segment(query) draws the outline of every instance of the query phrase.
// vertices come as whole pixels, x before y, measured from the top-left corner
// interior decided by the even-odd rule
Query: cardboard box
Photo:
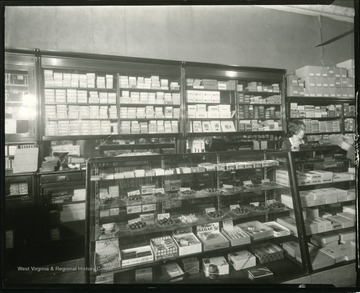
[[[111,270],[115,268],[120,268],[121,266],[121,258],[119,244],[117,237],[112,239],[100,240],[96,241],[95,246],[95,251],[96,255],[95,262],[95,267],[102,271]]]
[[[259,263],[262,264],[282,259],[284,258],[283,251],[281,247],[276,245],[272,243],[266,243],[262,244],[256,245],[250,247],[250,251],[255,255],[258,260]]]
[[[317,270],[322,268],[330,266],[334,264],[335,264],[335,259],[322,252],[319,250],[315,250],[311,252],[310,253],[310,257],[312,265],[313,270]]]
[[[202,259],[203,268],[206,277],[210,277],[213,271],[211,268],[211,266],[215,266],[216,268],[216,275],[225,275],[229,274],[229,265],[224,257],[221,256],[219,257],[206,258]]]
[[[221,231],[224,236],[230,241],[231,245],[232,246],[236,246],[250,243],[251,242],[251,238],[250,237],[244,230],[237,226],[234,226],[233,229],[222,229]]]
[[[183,271],[179,265],[177,263],[173,262],[173,263],[166,264],[161,267],[162,274],[165,278],[169,278],[170,280],[170,282],[179,281],[183,279],[184,272]]]
[[[183,234],[173,235],[173,238],[178,249],[179,255],[179,256],[193,254],[202,252],[202,245],[201,243],[196,237],[193,233],[185,233]]]
[[[255,241],[261,239],[269,238],[273,237],[273,230],[267,226],[258,221],[252,221],[250,222],[242,223],[238,225],[241,228],[248,234],[250,235],[253,241]]]
[[[143,269],[139,269],[135,270],[135,281],[138,283],[150,283],[153,281],[153,277],[152,268],[141,268]]]
[[[203,244],[203,251],[208,251],[231,246],[229,241],[225,236],[220,233],[219,224],[220,223],[211,223],[201,226],[197,226],[197,235],[200,240]]]
[[[188,258],[182,259],[182,261],[184,272],[189,274],[191,275],[200,273],[199,272],[199,260],[195,257],[191,257],[193,258]]]
[[[334,259],[335,263],[336,263],[347,260],[346,259],[345,256],[342,252],[341,250],[336,247],[325,247],[318,250],[325,254]]]
[[[150,241],[150,245],[154,253],[154,256],[155,260],[165,259],[174,257],[178,256],[178,249],[176,244],[173,239],[169,236],[163,236],[165,237],[160,237],[151,239]]]
[[[291,234],[290,230],[285,227],[274,221],[270,221],[272,222],[265,222],[264,224],[273,230],[273,236],[276,237],[281,237],[286,236]]]
[[[246,250],[241,250],[241,251],[230,253],[228,255],[228,260],[229,264],[231,264],[236,271],[256,266],[256,258],[253,254]]]

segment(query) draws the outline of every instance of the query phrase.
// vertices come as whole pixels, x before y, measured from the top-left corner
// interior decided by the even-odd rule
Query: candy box
[[[252,222],[248,222],[237,225],[238,226],[243,229],[246,233],[250,235],[253,241],[255,241],[261,239],[273,237],[273,230],[269,227],[265,225],[258,221],[250,221]]]
[[[143,263],[151,262],[154,260],[154,256],[150,246],[141,246],[143,247],[139,247],[127,249],[121,251],[122,259],[122,266],[125,267]]]
[[[336,247],[325,247],[320,249],[321,252],[324,253],[334,259],[336,264],[337,263],[346,260],[344,255],[341,250]]]
[[[187,258],[182,260],[183,268],[185,272],[186,273],[190,274],[190,275],[199,273],[199,260],[195,257],[191,257],[193,258]]]
[[[141,268],[143,269],[139,269],[135,270],[135,281],[139,283],[142,282],[148,282],[148,283],[152,282],[153,278],[153,275],[152,268]]]
[[[221,231],[222,234],[230,241],[231,245],[232,246],[236,246],[250,243],[251,241],[250,235],[246,233],[243,229],[238,226],[234,226],[231,230],[231,228],[224,229],[224,227]]]
[[[275,237],[279,237],[286,236],[291,234],[290,230],[285,227],[274,221],[270,221],[272,222],[267,222],[263,224],[274,230],[273,231],[273,236]]]
[[[173,262],[174,263],[169,263],[164,265],[161,267],[162,275],[166,278],[170,279],[170,282],[173,282],[182,280],[183,278],[184,273],[180,266],[177,263]]]
[[[96,241],[95,248],[96,257],[95,260],[95,267],[100,270],[102,271],[111,270],[115,268],[120,268],[121,266],[121,258],[119,245],[118,240],[118,238],[112,238],[114,239],[109,239]]]
[[[202,250],[202,245],[201,243],[196,237],[193,233],[186,233],[182,234],[174,235],[173,238],[178,249],[179,253],[180,256],[185,255],[197,253],[200,253]]]
[[[243,250],[241,251],[230,253],[228,255],[228,262],[233,266],[236,271],[251,267],[256,266],[256,257],[248,251],[247,250]]]
[[[165,237],[160,237],[151,239],[150,241],[150,245],[154,253],[154,256],[155,260],[170,258],[178,256],[178,249],[176,244],[173,239],[169,236],[163,236]]]
[[[356,255],[356,248],[354,244],[342,244],[338,246],[338,248],[344,256],[346,261],[350,261],[355,259]]]
[[[215,275],[225,275],[229,274],[229,265],[224,257],[221,256],[219,257],[205,258],[202,260],[203,268],[206,277],[210,277],[212,273]]]
[[[258,260],[260,264],[262,264],[278,260],[283,259],[284,255],[283,254],[283,249],[280,247],[272,243],[265,243],[263,244],[255,245],[250,248],[250,251],[255,255]]]
[[[325,245],[329,244],[333,242],[338,242],[339,240],[339,234],[336,232],[325,232],[327,233],[323,233],[317,234],[312,236],[312,238],[318,242],[319,242]]]
[[[251,269],[248,271],[248,275],[249,279],[250,279],[257,282],[272,283],[273,281],[273,273],[266,267],[256,267],[258,268]]]
[[[339,215],[335,215],[335,216],[330,217],[333,221],[338,222],[340,223],[342,228],[346,228],[353,227],[354,225],[354,221]]]
[[[330,266],[334,264],[335,264],[335,259],[331,257],[319,250],[314,250],[310,252],[310,258],[312,265],[313,270],[315,270]]]
[[[215,250],[216,249],[222,248],[229,247],[230,243],[228,239],[222,234],[220,232],[219,227],[219,223],[210,223],[212,224],[208,224],[201,226],[197,226],[197,235],[200,240],[203,244],[203,251]]]

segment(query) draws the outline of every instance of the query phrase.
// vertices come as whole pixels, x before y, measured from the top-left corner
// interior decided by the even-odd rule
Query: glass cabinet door
[[[298,203],[290,186],[294,186],[291,174],[291,166],[287,152],[265,153],[261,150],[251,152],[223,152],[176,155],[128,156],[120,158],[98,158],[90,159],[87,167],[87,194],[88,198],[87,231],[87,266],[93,268],[87,275],[87,281],[95,283],[138,283],[142,282],[165,283],[176,281],[184,283],[246,283],[265,281],[261,277],[253,276],[265,272],[266,282],[279,283],[302,276],[306,274],[306,266],[303,260],[305,246],[300,244],[298,238],[303,229],[298,229],[298,213],[294,212]]]
[[[35,69],[35,57],[8,53],[5,56],[5,134],[6,142],[32,141],[36,139],[37,100],[36,92]]]

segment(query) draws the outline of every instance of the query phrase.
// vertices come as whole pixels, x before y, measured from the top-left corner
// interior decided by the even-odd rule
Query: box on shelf
[[[95,267],[102,271],[111,270],[115,268],[120,268],[121,266],[121,257],[119,245],[118,238],[114,238],[112,239],[100,240],[96,241],[95,246],[95,251],[96,255],[95,262]]]
[[[356,246],[354,244],[348,243],[350,244],[342,244],[338,246],[338,248],[344,256],[345,260],[348,261],[354,260],[356,257]]]
[[[193,258],[186,258],[182,260],[182,261],[184,272],[190,274],[190,275],[199,273],[199,260],[195,257],[191,257]]]
[[[173,235],[173,238],[177,246],[179,252],[179,256],[197,253],[200,253],[202,250],[202,245],[200,241],[199,241],[193,233],[185,233],[183,234]]]
[[[289,229],[292,233],[292,234],[296,235],[298,234],[297,229],[296,221],[294,217],[280,217],[282,218],[277,218],[276,222],[285,227]]]
[[[220,223],[211,223],[209,224],[204,225],[200,226],[197,226],[197,235],[200,240],[203,244],[203,251],[208,251],[217,249],[222,248],[229,247],[230,244],[226,237],[220,233],[219,224]]]
[[[270,221],[272,222],[265,222],[264,224],[273,230],[273,236],[276,237],[281,237],[286,236],[291,234],[290,230],[287,228],[274,221]]]
[[[272,243],[266,243],[262,244],[256,245],[250,247],[250,251],[255,255],[258,260],[260,264],[262,264],[278,260],[283,259],[283,249],[279,246],[276,245]]]
[[[265,267],[256,267],[258,268],[251,269],[248,271],[248,275],[249,279],[250,279],[257,282],[272,283],[273,281],[273,274],[269,268]]]
[[[135,270],[135,281],[139,283],[149,283],[153,281],[153,275],[152,268],[141,268],[143,269],[139,269]]]
[[[223,228],[221,231],[221,232],[230,242],[231,246],[236,246],[246,244],[251,242],[251,239],[249,235],[243,229],[238,226],[233,226],[233,228]]]
[[[161,266],[162,275],[166,278],[170,279],[170,283],[171,282],[179,281],[183,279],[184,273],[180,266],[175,262],[173,262]]]
[[[153,250],[155,260],[170,258],[178,256],[178,249],[177,245],[174,241],[170,236],[163,236],[165,237],[160,237],[151,239],[150,241],[150,245]]]
[[[219,257],[206,258],[202,259],[203,268],[206,277],[210,277],[212,273],[216,275],[225,275],[229,274],[229,265],[225,258],[221,256]]]
[[[141,246],[143,247],[139,247],[127,249],[121,251],[122,259],[122,266],[125,267],[154,261],[154,257],[153,252],[150,246]]]
[[[253,221],[249,222],[238,224],[239,227],[243,229],[246,233],[250,235],[253,241],[260,240],[260,239],[269,238],[273,237],[273,230],[269,227],[265,225],[258,221]]]
[[[236,271],[256,266],[256,258],[253,254],[246,250],[241,250],[241,251],[230,253],[228,255],[228,260],[229,264],[231,264]]]

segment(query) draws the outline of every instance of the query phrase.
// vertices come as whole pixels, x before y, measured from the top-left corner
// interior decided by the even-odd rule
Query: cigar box
[[[352,220],[350,220],[339,215],[335,215],[335,216],[330,217],[332,221],[337,222],[339,222],[340,223],[342,228],[346,228],[353,227],[354,225],[354,221]]]
[[[193,233],[184,233],[182,234],[174,235],[173,238],[177,247],[179,252],[179,256],[187,255],[196,253],[200,253],[202,250],[202,245],[201,243],[196,237]]]
[[[122,266],[125,267],[154,261],[154,257],[153,252],[150,246],[141,246],[143,247],[139,247],[128,249],[126,249],[121,251],[122,261]]]
[[[135,281],[138,283],[149,283],[153,281],[153,275],[152,268],[141,268],[143,269],[139,269],[135,270]]]
[[[272,222],[267,222],[263,224],[274,230],[273,231],[273,236],[275,237],[279,237],[286,236],[291,234],[290,230],[285,227],[274,221],[270,221]]]
[[[185,273],[187,273],[191,275],[199,273],[199,260],[195,257],[191,257],[193,258],[186,258],[182,260],[183,268]]]
[[[267,226],[258,221],[250,221],[252,222],[248,222],[240,224],[238,226],[243,229],[246,233],[250,235],[253,241],[255,241],[261,239],[273,237],[273,230]]]
[[[250,243],[251,241],[250,235],[246,233],[243,229],[238,226],[234,226],[231,230],[231,228],[225,229],[224,227],[221,231],[221,232],[230,242],[231,246],[236,246]]]
[[[248,277],[253,281],[265,283],[272,283],[273,281],[273,273],[266,267],[256,267],[258,268],[250,269],[248,272]]]
[[[169,236],[163,236],[165,237],[160,237],[151,239],[150,241],[150,245],[154,253],[154,256],[155,260],[170,258],[178,256],[178,249],[176,244],[173,239]]]
[[[347,260],[346,259],[345,256],[342,252],[338,247],[325,247],[320,249],[321,252],[327,255],[333,259],[334,259],[335,263],[336,263]]]
[[[276,245],[272,243],[266,243],[257,245],[250,247],[250,251],[255,255],[258,260],[259,263],[262,264],[278,260],[283,259],[283,249],[279,246]]]
[[[356,257],[356,248],[354,244],[342,244],[338,246],[338,248],[344,256],[345,260],[348,261],[354,260]]]
[[[318,242],[323,243],[321,244],[325,245],[329,244],[333,242],[338,242],[339,240],[339,234],[336,232],[325,232],[327,233],[323,233],[317,234],[312,236],[312,238]]]
[[[206,258],[202,259],[203,269],[205,273],[205,276],[208,277],[213,273],[216,275],[225,275],[229,274],[229,265],[225,258],[221,256],[219,257]],[[217,268],[214,271],[213,267]]]
[[[180,266],[176,263],[174,262],[163,265],[161,268],[162,274],[166,279],[170,279],[170,283],[171,282],[179,281],[183,279],[184,273]]]
[[[284,226],[289,229],[292,233],[292,234],[297,235],[297,228],[295,218],[291,217],[283,217],[281,218],[277,218],[276,223],[277,221],[280,225]]]
[[[246,250],[241,250],[241,251],[230,253],[228,255],[228,260],[229,264],[231,264],[236,271],[256,266],[256,257],[248,251]]]
[[[354,241],[356,239],[355,235],[355,231],[353,230],[349,230],[351,231],[344,231],[339,233],[340,238],[340,242],[342,243],[346,243],[352,241]]]
[[[335,264],[335,259],[331,257],[319,250],[314,250],[310,252],[310,258],[312,265],[313,270],[315,270],[330,266],[334,264]]]
[[[229,247],[230,243],[228,239],[222,234],[220,233],[219,224],[220,223],[211,223],[209,224],[203,225],[201,226],[197,226],[197,235],[200,240],[203,244],[203,251],[208,251],[221,248]]]

